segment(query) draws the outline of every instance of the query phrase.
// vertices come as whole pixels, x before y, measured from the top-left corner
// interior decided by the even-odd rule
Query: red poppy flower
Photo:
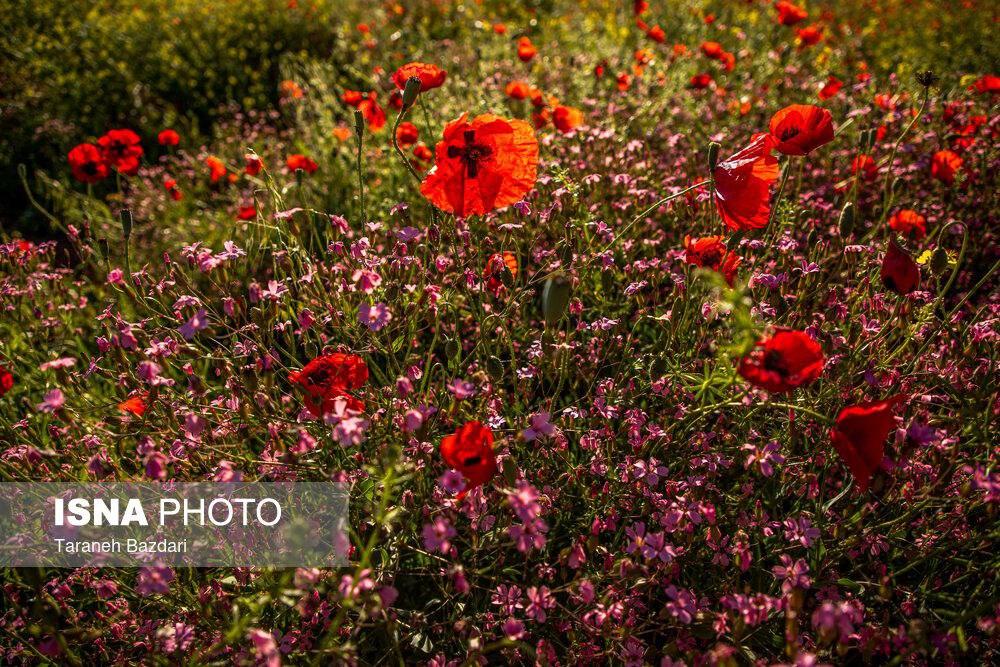
[[[0,364],[0,396],[3,396],[13,388],[14,379],[11,373],[4,367]]]
[[[98,147],[88,143],[76,145],[69,153],[67,158],[71,168],[71,172],[74,178],[83,183],[95,183],[106,177],[109,172],[108,167],[103,160],[101,152]]]
[[[778,177],[779,169],[777,160],[771,155],[772,139],[767,133],[754,134],[747,146],[728,159],[718,164],[714,172],[716,205],[726,225],[733,230],[762,228],[767,225],[770,215],[770,187]]]
[[[138,171],[139,159],[143,154],[139,136],[130,129],[115,129],[110,131],[98,139],[98,145],[101,149],[102,159],[104,163],[124,174],[133,175]]]
[[[836,425],[831,431],[831,439],[835,449],[858,481],[862,492],[867,491],[871,478],[881,465],[884,455],[885,440],[896,423],[892,412],[894,407],[905,400],[905,396],[898,395],[882,401],[867,402],[847,407],[841,410],[836,420]]]
[[[915,211],[907,209],[903,209],[891,216],[889,220],[889,224],[892,229],[907,237],[915,239],[923,239],[926,235],[926,218],[920,215]]]
[[[771,118],[769,130],[777,151],[788,156],[803,156],[834,139],[834,131],[830,112],[823,108],[811,105],[791,105],[779,111]]]
[[[181,191],[177,185],[176,179],[164,179],[164,188],[174,201],[180,201],[183,196]]]
[[[349,409],[359,412],[364,411],[364,404],[347,392],[359,389],[368,381],[368,370],[364,361],[357,355],[338,353],[324,354],[312,360],[301,370],[289,374],[290,381],[303,387],[307,394],[305,401],[306,406],[311,413],[318,417],[329,411],[337,399],[345,400]]]
[[[647,11],[649,7],[649,3],[645,0],[634,0],[633,5],[633,11],[636,16],[641,15]]]
[[[723,275],[727,283],[732,287],[738,266],[742,263],[742,258],[731,252],[727,251],[723,236],[714,236],[699,238],[693,238],[686,234],[684,241],[685,247],[685,261],[689,264],[714,270]]]
[[[257,214],[256,207],[252,204],[248,204],[240,207],[237,215],[237,219],[243,221],[251,220],[256,218]]]
[[[130,413],[141,417],[146,412],[147,406],[144,400],[144,396],[134,396],[118,404],[118,407],[121,411]]]
[[[350,90],[346,90],[342,95],[342,100],[350,106],[357,107],[365,97],[364,94],[358,91]]]
[[[860,172],[865,180],[870,181],[875,179],[877,175],[878,169],[876,162],[870,155],[863,155],[854,158],[852,161],[851,170],[852,175],[856,175]]]
[[[725,71],[730,72],[734,69],[736,60],[734,54],[725,51],[719,56],[718,60],[723,64]]]
[[[985,75],[975,82],[973,87],[979,94],[992,93],[1000,93],[1000,77],[993,75]]]
[[[707,88],[713,81],[712,77],[708,74],[704,73],[700,73],[691,78],[690,83],[691,88],[698,90]]]
[[[827,81],[818,93],[818,97],[820,101],[824,101],[836,95],[841,89],[844,83],[832,75],[827,80]]]
[[[214,156],[209,156],[205,162],[210,171],[210,178],[211,182],[215,183],[227,175],[227,170],[225,164],[218,158]]]
[[[497,471],[496,457],[493,450],[494,436],[490,429],[478,421],[472,421],[465,424],[454,433],[443,438],[440,447],[441,456],[449,466],[461,472],[468,486],[456,497],[459,501],[471,490],[482,485],[494,477]]]
[[[247,175],[254,176],[258,175],[263,168],[263,164],[260,158],[254,155],[247,154],[249,155],[245,155],[245,171]]]
[[[800,44],[800,48],[808,47],[816,44],[822,39],[823,27],[817,24],[812,24],[804,28],[797,29],[797,34]]]
[[[158,134],[158,141],[160,145],[167,146],[176,146],[179,144],[180,138],[178,133],[172,129],[165,129]]]
[[[500,35],[506,34],[507,28],[505,24],[501,23],[495,23],[492,27],[493,33]]]
[[[413,153],[416,158],[423,161],[428,162],[432,159],[434,155],[430,148],[422,143],[420,143],[413,147]]]
[[[619,91],[624,92],[630,89],[631,83],[631,77],[626,73],[622,73],[616,76],[616,86]]]
[[[720,43],[712,41],[706,41],[701,44],[701,52],[707,57],[711,59],[720,59],[724,51]]]
[[[775,4],[775,8],[778,12],[778,23],[785,26],[792,26],[804,20],[808,17],[808,13],[803,9],[791,3],[784,0],[780,0]]]
[[[466,113],[458,119],[449,123],[444,130],[443,140],[437,144],[435,165],[421,185],[421,193],[440,209],[462,217],[485,214],[491,211],[517,202],[535,186],[538,158],[538,142],[531,127],[527,123],[515,119],[509,120],[490,114],[479,115],[469,123]]]
[[[517,100],[523,100],[527,98],[530,93],[531,89],[530,85],[522,81],[515,81],[510,83],[506,86],[505,91],[506,95],[511,98]]]
[[[562,105],[557,105],[552,112],[552,120],[554,125],[560,132],[567,133],[582,125],[584,121],[584,117],[582,112],[575,108]]]
[[[920,279],[920,272],[919,267],[909,254],[897,244],[895,240],[891,239],[880,270],[880,276],[883,283],[888,289],[901,295],[905,295],[911,292],[918,286]]]
[[[935,153],[932,159],[931,169],[932,177],[937,179],[948,185],[954,184],[956,174],[963,165],[963,159],[955,153],[949,150],[943,150]]]
[[[316,162],[310,158],[302,154],[293,154],[287,158],[286,163],[287,167],[293,172],[301,169],[309,174],[313,174],[318,170],[318,166]]]
[[[370,130],[376,132],[382,129],[386,123],[386,114],[376,101],[377,96],[375,92],[370,92],[368,96],[359,103],[357,108],[361,110],[365,120]]]
[[[758,341],[752,351],[741,359],[738,366],[738,371],[741,376],[753,385],[773,393],[784,393],[809,384],[819,377],[823,370],[824,358],[820,345],[803,332],[787,329],[783,329]]]
[[[487,279],[487,289],[496,296],[499,295],[501,288],[504,284],[504,278],[507,274],[512,277],[516,276],[518,271],[518,262],[516,256],[511,252],[505,251],[502,253],[495,253],[488,258],[483,274],[483,277]]]
[[[398,144],[405,147],[412,145],[419,139],[419,130],[412,122],[401,122],[396,131],[396,139]]]
[[[659,25],[655,25],[647,31],[647,37],[655,42],[659,43],[663,43],[665,40],[665,32]]]
[[[517,51],[517,57],[523,62],[529,62],[536,55],[537,51],[536,47],[535,47],[527,36],[523,36],[518,40]]]
[[[409,78],[414,77],[419,78],[421,82],[421,92],[426,92],[432,89],[440,87],[444,82],[446,78],[446,71],[432,64],[427,64],[419,62],[411,62],[397,69],[392,77],[399,91],[404,89]]]

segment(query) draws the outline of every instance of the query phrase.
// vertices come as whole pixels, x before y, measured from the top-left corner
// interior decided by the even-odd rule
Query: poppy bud
[[[721,148],[720,144],[716,142],[710,142],[708,149],[708,157],[710,172],[714,173],[718,164],[719,152]]]
[[[931,258],[931,269],[935,275],[941,275],[946,269],[949,262],[947,252],[941,247],[937,247],[934,251]]]
[[[406,111],[414,104],[421,89],[422,83],[419,77],[414,76],[407,79],[402,95],[402,111]]]
[[[818,231],[814,226],[810,231],[810,232],[807,238],[807,247],[811,248],[815,246],[818,239]]]
[[[883,283],[888,289],[901,295],[905,295],[911,292],[919,285],[920,273],[918,265],[896,241],[892,239],[883,261],[880,274]]]
[[[130,210],[124,208],[120,213],[120,217],[124,238],[127,242],[131,235],[133,224],[133,218]]]
[[[847,202],[844,206],[841,213],[839,221],[839,229],[841,237],[845,238],[852,235],[855,225],[855,207],[853,202]]]
[[[544,318],[547,325],[554,326],[560,321],[568,305],[571,291],[569,281],[565,275],[557,274],[549,278],[545,284],[542,297]]]
[[[359,139],[362,135],[364,130],[364,118],[362,110],[355,110],[354,115],[355,125],[355,129]]]

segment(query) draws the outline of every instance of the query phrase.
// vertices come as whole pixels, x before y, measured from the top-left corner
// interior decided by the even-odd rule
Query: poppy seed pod
[[[569,280],[564,274],[557,274],[550,277],[545,284],[542,297],[544,318],[547,325],[554,326],[560,321],[568,305],[571,291]]]
[[[855,225],[855,207],[853,202],[847,202],[844,206],[841,213],[839,221],[839,232],[842,237],[849,237],[853,232]]]
[[[720,144],[716,142],[710,142],[708,149],[708,158],[710,171],[714,172],[718,164],[719,152],[721,148]]]
[[[407,111],[415,102],[419,93],[421,92],[422,81],[419,77],[414,76],[407,79],[402,95],[402,110]]]
[[[935,85],[939,79],[935,73],[931,70],[927,70],[915,73],[915,77],[918,83],[925,87],[929,87]]]
[[[354,115],[355,125],[355,129],[359,138],[362,136],[364,129],[364,118],[363,114],[361,110],[355,110]]]

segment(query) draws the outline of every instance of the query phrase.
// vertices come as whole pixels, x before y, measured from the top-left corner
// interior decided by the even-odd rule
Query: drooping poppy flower
[[[691,88],[698,90],[707,88],[713,81],[712,77],[706,73],[702,73],[695,75],[691,78],[690,83]]]
[[[702,52],[707,58],[714,59],[719,59],[725,51],[720,43],[712,41],[707,41],[702,43],[700,48]]]
[[[139,159],[143,154],[139,136],[130,129],[116,129],[110,131],[98,139],[98,145],[101,151],[103,162],[121,173],[133,175],[138,171]]]
[[[663,44],[665,40],[665,31],[658,25],[653,25],[646,33],[648,38],[655,42]]]
[[[0,365],[0,396],[2,396],[9,392],[13,386],[14,382],[13,376],[4,366]]]
[[[508,84],[505,89],[505,94],[509,97],[516,100],[524,100],[529,96],[531,89],[530,85],[522,81],[513,81]]]
[[[969,89],[975,89],[980,94],[990,93],[993,94],[1000,93],[1000,76],[990,75],[985,75],[975,82],[975,84]]]
[[[584,121],[584,117],[582,112],[575,108],[562,105],[557,105],[552,112],[552,120],[554,125],[560,132],[567,133],[582,125]]]
[[[537,52],[536,48],[527,36],[523,36],[518,40],[517,51],[517,57],[523,62],[528,62],[533,59]]]
[[[410,62],[397,69],[392,78],[398,89],[401,90],[405,89],[408,79],[412,77],[419,78],[421,82],[421,92],[426,92],[432,89],[440,87],[444,82],[446,78],[446,71],[441,69],[435,65],[418,62]]]
[[[85,143],[76,146],[69,152],[67,158],[71,168],[71,172],[74,178],[81,182],[90,184],[95,183],[108,176],[108,166],[103,160],[101,152],[96,145]]]
[[[123,412],[127,412],[140,417],[146,412],[147,406],[144,400],[145,396],[143,395],[138,395],[129,398],[118,404],[118,408]]]
[[[856,156],[852,161],[851,170],[852,175],[856,175],[860,173],[866,181],[871,181],[875,179],[878,172],[878,168],[874,159],[869,155]]]
[[[880,276],[883,283],[889,290],[901,295],[905,295],[911,292],[918,286],[920,279],[920,272],[919,267],[913,259],[895,240],[891,239],[880,270]]]
[[[309,174],[315,173],[318,169],[318,164],[310,158],[302,154],[293,154],[286,159],[286,166],[293,172],[301,169]]]
[[[817,94],[820,101],[824,101],[836,95],[841,89],[844,83],[832,75],[827,80],[827,81]]]
[[[376,100],[377,96],[375,92],[370,92],[367,98],[363,99],[356,107],[361,110],[366,123],[370,130],[374,132],[380,131],[386,125],[386,115],[384,111],[378,104]]]
[[[784,155],[795,156],[803,156],[833,140],[834,132],[831,113],[827,110],[813,105],[791,105],[775,113],[770,122],[769,129],[776,150]]]
[[[885,454],[885,440],[895,424],[893,408],[906,399],[901,394],[882,401],[866,402],[843,408],[838,415],[835,426],[831,430],[832,444],[858,482],[862,492],[867,491],[872,477],[881,465]]]
[[[444,437],[441,443],[440,450],[442,457],[447,464],[461,473],[466,481],[466,488],[456,497],[459,501],[471,490],[484,484],[494,477],[497,471],[496,457],[493,450],[494,438],[492,431],[479,421],[472,421],[466,423],[454,433]]]
[[[770,215],[770,187],[778,177],[779,169],[777,159],[771,155],[772,139],[767,133],[754,134],[747,146],[726,160],[718,164],[714,172],[716,205],[723,220],[729,228],[736,230],[761,228],[767,225]]]
[[[396,131],[396,141],[401,146],[407,147],[416,143],[419,137],[419,130],[412,122],[405,121],[400,123]]]
[[[943,150],[935,153],[932,159],[931,168],[932,177],[937,179],[948,185],[953,185],[957,174],[963,164],[963,159],[955,153],[949,150]]]
[[[176,146],[179,144],[180,138],[178,133],[172,129],[165,129],[158,134],[158,144],[165,146]]]
[[[815,45],[822,39],[823,27],[817,24],[812,24],[804,28],[797,29],[796,35],[797,34],[799,41],[800,48],[804,48]]]
[[[449,123],[444,130],[443,140],[436,145],[435,165],[421,185],[421,193],[440,209],[460,217],[485,214],[491,211],[517,202],[534,187],[538,161],[538,142],[530,125],[517,119],[508,120],[492,114],[483,114],[468,122],[468,114],[463,114],[460,118]]]
[[[257,215],[257,211],[254,204],[248,204],[241,206],[237,214],[237,220],[246,221],[255,219]]]
[[[780,0],[775,4],[775,8],[778,12],[778,24],[786,26],[791,26],[795,25],[808,17],[808,13],[803,9],[785,0]]]
[[[518,262],[516,256],[511,252],[505,251],[502,253],[495,253],[488,258],[483,274],[483,276],[487,281],[487,288],[494,296],[498,295],[504,283],[505,276],[516,277],[518,270]]]
[[[331,409],[337,399],[345,400],[348,408],[357,412],[363,412],[364,404],[348,392],[358,390],[368,381],[368,369],[363,359],[354,354],[333,353],[323,355],[312,360],[300,371],[289,373],[289,380],[305,389],[307,396],[305,400],[306,407],[313,415],[320,417]]]
[[[773,393],[784,393],[809,384],[819,377],[823,370],[824,358],[821,347],[818,343],[803,332],[789,329],[781,329],[757,342],[752,351],[741,359],[738,366],[738,373],[753,385]]]
[[[175,179],[168,178],[165,179],[163,184],[165,189],[174,201],[180,201],[183,197],[181,190],[179,188]]]
[[[225,177],[227,173],[226,167],[222,160],[214,156],[209,156],[205,162],[210,171],[210,178],[211,182],[216,183],[221,179]]]
[[[708,268],[722,274],[729,286],[733,286],[737,268],[742,262],[742,258],[734,253],[727,250],[723,236],[715,236],[696,238],[686,235],[684,240],[685,248],[685,262],[699,267]]]
[[[923,239],[926,235],[926,218],[915,211],[907,209],[902,209],[890,217],[889,222],[890,228],[907,237],[915,239]]]

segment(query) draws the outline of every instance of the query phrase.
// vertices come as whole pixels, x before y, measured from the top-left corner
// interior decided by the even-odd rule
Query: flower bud
[[[949,263],[947,253],[944,248],[939,246],[933,252],[930,265],[932,270],[935,275],[940,275],[944,273]]]
[[[844,206],[841,213],[839,221],[839,231],[842,238],[847,238],[853,233],[855,225],[855,207],[853,202],[847,202]]]
[[[710,142],[708,149],[708,157],[710,172],[714,172],[718,164],[719,152],[721,148],[720,144],[716,142]]]
[[[130,238],[133,226],[133,217],[130,210],[124,208],[120,213],[120,217],[124,238],[127,242]]]
[[[402,95],[402,111],[407,111],[415,102],[419,93],[421,92],[422,83],[420,77],[411,77],[407,79]]]
[[[562,274],[557,274],[550,277],[545,284],[542,297],[544,318],[547,325],[552,326],[558,324],[567,308],[569,302],[571,290],[568,278]]]

